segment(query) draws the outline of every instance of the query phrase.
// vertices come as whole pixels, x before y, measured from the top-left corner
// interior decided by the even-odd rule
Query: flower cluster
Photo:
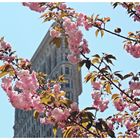
[[[109,100],[107,99],[103,100],[101,97],[101,94],[97,92],[92,92],[92,99],[94,99],[93,104],[92,106],[97,110],[101,110],[99,111],[103,112],[108,108]]]
[[[125,109],[126,105],[126,103],[121,100],[123,99],[117,99],[119,100],[115,100],[114,103],[115,108],[119,111],[123,111]]]
[[[120,5],[124,8],[127,9],[128,14],[131,14],[129,15],[133,17],[131,18],[135,19],[133,20],[136,21],[140,22],[140,3],[138,2],[125,2],[121,3],[117,2],[115,4],[116,6],[115,7],[119,4]]]
[[[65,104],[65,101],[69,99],[65,98],[65,92],[61,90],[61,86],[57,83],[52,86],[48,83],[47,82],[48,88],[48,90],[46,90],[44,95],[42,95],[41,99],[41,103],[45,104],[46,105],[45,108],[45,114],[40,116],[40,122],[43,124],[50,124],[54,125],[57,124],[59,128],[64,128],[68,119],[68,118],[71,114],[71,113],[75,112],[79,112],[79,110],[78,106],[76,102],[72,102],[67,104]],[[51,97],[50,103],[47,102],[49,96],[50,97]],[[64,100],[64,105],[63,103]]]
[[[80,59],[78,57],[82,51],[83,54],[88,53],[90,52],[88,48],[88,45],[86,39],[83,39],[83,35],[81,29],[80,31],[76,22],[72,22],[70,18],[66,17],[65,17],[63,22],[63,26],[65,31],[65,34],[68,35],[68,41],[69,49],[71,53],[72,54],[68,55],[68,59],[73,63],[76,63],[80,61]]]
[[[133,90],[140,90],[140,82],[133,82],[131,81],[129,85],[130,89]]]
[[[23,2],[23,5],[28,7],[32,10],[37,12],[41,12],[40,13],[45,11],[47,7],[45,5],[41,5],[41,3],[37,2]]]
[[[140,82],[130,82],[129,88],[129,92],[124,93],[120,88],[120,82],[116,79],[113,78],[113,74],[108,72],[112,70],[107,63],[112,63],[111,59],[115,59],[115,57],[111,55],[105,56],[100,62],[100,57],[96,53],[97,58],[95,59],[98,65],[96,69],[98,69],[98,72],[94,71],[92,76],[92,73],[86,77],[86,81],[90,80],[92,85],[93,89],[92,95],[93,103],[92,107],[88,107],[81,111],[79,109],[77,103],[71,101],[65,97],[65,92],[61,90],[60,82],[56,80],[46,82],[46,76],[45,78],[40,74],[35,72],[31,70],[30,64],[28,60],[22,60],[14,57],[10,45],[2,40],[1,38],[0,43],[0,60],[6,61],[5,65],[1,67],[1,77],[7,75],[6,77],[2,78],[2,87],[7,94],[12,105],[16,108],[24,110],[35,110],[34,114],[35,118],[39,118],[40,122],[43,124],[51,124],[58,127],[62,129],[64,136],[81,137],[95,136],[96,137],[116,137],[113,131],[117,125],[122,127],[122,124],[127,129],[125,133],[124,137],[139,137],[138,133],[139,127],[139,114],[138,110],[140,105],[139,99],[140,91]],[[53,2],[46,3],[24,2],[23,5],[29,7],[30,9],[40,13],[45,11],[47,8],[48,12],[43,15],[46,21],[54,20],[58,22],[55,24],[50,31],[50,36],[56,41],[64,34],[68,43],[68,47],[71,53],[68,56],[69,61],[75,64],[82,60],[79,57],[81,53],[84,56],[90,52],[87,41],[84,37],[80,27],[84,27],[86,31],[93,27],[98,27],[96,34],[101,30],[101,37],[104,31],[102,28],[102,24],[105,30],[105,23],[111,19],[109,18],[105,18],[99,19],[98,16],[94,17],[93,16],[89,17],[84,14],[80,13],[76,13],[74,9],[69,8],[65,3],[51,3]],[[108,108],[109,102],[109,97],[112,97],[113,103],[118,112],[114,115],[110,116],[105,120],[96,118],[96,113],[94,115],[87,110],[93,109],[97,111],[104,112]],[[126,51],[138,59],[140,56],[140,44],[133,44],[127,42],[124,47]],[[140,13],[140,6],[138,5],[136,6],[132,6],[136,11],[133,16],[135,21],[139,21],[138,16]],[[122,92],[119,94],[111,94],[112,90],[112,84],[113,85]],[[123,79],[129,76],[129,75],[122,76],[122,75],[116,73],[120,79]],[[89,61],[83,60],[86,65],[91,64],[88,57],[87,60]],[[108,97],[105,100],[105,93]],[[135,36],[135,38],[139,39],[139,36]],[[124,115],[120,115],[123,111]],[[102,64],[105,66],[102,69]],[[128,8],[126,4],[124,7]],[[106,63],[103,61],[106,60]]]
[[[16,75],[18,79],[17,81],[13,83],[12,81],[12,77],[6,77],[2,79],[2,88],[4,89],[8,96],[12,105],[16,108],[24,110],[30,110],[35,109],[39,111],[39,112],[43,112],[44,106],[40,104],[40,98],[37,94],[37,92],[36,92],[39,87],[38,82],[36,77],[36,73],[34,71],[31,73],[27,70],[16,71]]]
[[[7,61],[8,62],[12,62],[15,58],[16,57],[12,55],[11,47],[9,43],[6,43],[2,38],[0,41],[0,60]]]
[[[128,43],[124,45],[124,49],[134,57],[136,58],[140,58],[140,44],[132,45],[132,43]]]
[[[135,10],[136,11],[133,17],[134,19],[134,21],[136,21],[140,22],[140,5],[136,5]]]

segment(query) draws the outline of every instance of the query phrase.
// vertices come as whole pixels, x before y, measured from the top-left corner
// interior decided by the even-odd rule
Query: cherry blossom
[[[139,90],[140,88],[140,82],[130,82],[130,86],[129,84],[131,90]]]
[[[37,12],[41,12],[40,13],[45,11],[47,7],[45,6],[40,6],[42,5],[38,2],[23,2],[23,5],[28,7],[32,10]]]
[[[123,99],[119,99],[115,101],[114,100],[114,105],[117,110],[119,111],[123,111],[125,109],[126,105],[122,100]]]
[[[50,32],[51,37],[56,38],[54,37],[59,37],[60,36],[60,32],[55,30],[56,29],[52,29]]]
[[[101,88],[101,83],[99,82],[93,82],[91,83],[94,89],[96,90],[100,90]]]
[[[100,112],[104,112],[108,107],[109,101],[108,99],[103,100],[101,97],[101,94],[98,92],[92,92],[92,95],[91,93],[93,100],[94,98],[93,105],[92,106],[96,109],[102,111]]]
[[[80,62],[80,58],[79,58],[75,55],[71,55],[73,54],[67,56],[67,57],[69,61],[75,64],[78,64],[76,63]]]
[[[88,58],[86,56],[90,51],[88,44],[88,42],[84,37],[81,27],[87,31],[93,27],[95,27],[100,31],[107,31],[110,33],[111,31],[106,30],[105,26],[106,18],[102,18],[100,19],[98,15],[96,17],[92,16],[88,16],[82,13],[78,13],[74,10],[70,8],[64,3],[56,2],[42,3],[28,2],[24,2],[23,5],[28,7],[32,10],[40,13],[46,10],[49,11],[42,16],[49,20],[55,20],[57,23],[50,30],[50,36],[56,41],[55,39],[61,37],[61,35],[65,35],[68,44],[68,48],[70,52],[67,57],[71,63],[76,64],[80,62],[84,62],[85,66],[89,64],[94,67],[93,74],[89,68],[90,73],[87,77],[86,81],[90,81],[93,88],[93,92],[91,94],[93,101],[92,105],[82,110],[80,110],[76,102],[71,101],[65,97],[65,92],[61,90],[61,81],[59,84],[59,80],[53,81],[49,80],[48,79],[46,83],[46,77],[41,76],[36,72],[31,69],[31,65],[29,61],[25,59],[18,59],[18,57],[13,55],[12,49],[10,44],[5,42],[2,38],[0,41],[0,59],[5,63],[1,68],[1,76],[3,76],[1,85],[8,97],[12,105],[16,108],[24,110],[35,110],[36,115],[39,120],[41,124],[50,124],[62,129],[62,132],[71,134],[71,137],[91,137],[91,135],[95,137],[115,137],[114,133],[117,126],[118,127],[125,127],[126,129],[125,133],[123,137],[139,137],[138,131],[139,129],[138,119],[140,116],[138,111],[140,103],[139,99],[140,91],[140,82],[132,79],[127,90],[121,89],[121,82],[117,79],[113,79],[118,75],[119,78],[124,80],[127,75],[121,77],[116,71],[116,75],[108,71],[112,68],[109,68],[108,62],[112,63],[111,59],[115,58],[111,55],[107,55],[101,58],[98,54],[94,55],[95,58],[101,60],[101,62],[97,63],[97,67],[94,63],[91,64]],[[140,55],[140,45],[138,42],[134,44],[131,41],[124,44],[124,49],[134,57],[139,59]],[[103,113],[108,107],[113,104],[117,111],[113,114],[107,118],[104,118],[105,121],[98,121],[104,119],[98,119],[97,112]],[[138,15],[140,15],[140,5],[136,5],[131,7],[136,11],[133,17],[135,21],[139,21]],[[120,94],[112,94],[114,91],[115,86],[120,92]],[[7,64],[11,70],[2,68],[7,66]],[[89,111],[91,108],[95,114]],[[108,83],[109,86],[103,85],[104,84]],[[126,10],[129,7],[125,5]],[[110,98],[113,102],[109,102]],[[82,58],[79,58],[81,54]],[[104,59],[106,60],[104,64]]]
[[[56,121],[57,122],[61,121],[65,121],[68,117],[70,115],[68,110],[67,109],[63,110],[59,108],[55,108],[52,112],[52,115]]]
[[[124,49],[133,56],[133,57],[138,58],[140,57],[140,44],[132,45],[130,42],[128,45],[128,43],[124,45]]]

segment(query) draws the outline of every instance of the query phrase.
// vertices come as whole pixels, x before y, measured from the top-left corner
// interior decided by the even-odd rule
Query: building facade
[[[60,75],[64,74],[65,78],[68,82],[62,85],[62,89],[66,92],[66,96],[70,99],[78,103],[78,97],[81,93],[82,89],[81,78],[81,72],[78,71],[77,65],[69,63],[67,59],[67,55],[69,52],[67,44],[64,37],[61,37],[60,42],[61,47],[57,48],[53,42],[51,36],[50,38],[49,31],[45,36],[40,45],[33,56],[31,60],[32,64],[32,68],[36,71],[40,71],[48,74],[47,78],[52,79],[53,79]],[[38,122],[40,121],[35,120],[33,116],[33,112],[31,111],[24,111],[17,109],[15,111],[15,123],[13,129],[14,127],[14,137],[17,138],[24,137],[22,138],[31,137],[53,137],[52,126],[50,125],[43,125]],[[61,133],[59,129],[56,137],[61,137]]]

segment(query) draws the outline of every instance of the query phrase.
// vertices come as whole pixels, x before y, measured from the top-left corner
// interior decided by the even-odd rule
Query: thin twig
[[[89,133],[93,135],[95,137],[99,138],[101,137],[96,134],[92,132],[81,124],[78,123],[70,118],[69,118],[72,122],[78,125],[84,129]]]
[[[120,92],[124,94],[130,99],[140,108],[140,105],[135,101],[127,94],[119,87],[108,77],[95,65],[91,63],[91,65],[95,68],[101,73],[102,73],[103,76],[114,86],[120,91],[122,91]],[[87,60],[89,60],[89,58],[88,58],[82,53],[80,54]]]

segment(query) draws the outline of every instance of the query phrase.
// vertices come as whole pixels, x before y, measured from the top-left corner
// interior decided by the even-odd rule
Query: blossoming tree
[[[84,66],[91,71],[85,76],[85,82],[90,82],[93,89],[91,96],[93,103],[90,107],[86,107],[82,110],[79,109],[76,103],[70,100],[65,97],[66,92],[61,90],[60,83],[66,82],[63,75],[60,75],[55,81],[53,80],[46,81],[46,74],[40,72],[36,72],[31,69],[31,64],[28,60],[19,58],[16,56],[10,45],[4,41],[4,37],[0,39],[0,60],[4,63],[0,68],[0,76],[2,79],[2,87],[7,94],[12,105],[16,108],[23,110],[34,110],[34,118],[39,119],[42,124],[53,124],[54,137],[56,134],[57,128],[61,128],[64,137],[94,137],[98,138],[111,137],[139,137],[140,135],[139,128],[140,130],[140,81],[139,83],[140,73],[133,74],[133,72],[123,75],[118,71],[112,72],[111,66],[116,57],[111,54],[103,53],[102,57],[98,54],[95,54],[90,58],[86,55],[90,53],[90,47],[88,46],[88,42],[84,37],[80,27],[84,27],[87,31],[94,27],[96,28],[95,35],[98,36],[99,32],[103,37],[105,32],[112,34],[124,39],[124,49],[134,57],[139,59],[140,55],[140,35],[139,31],[134,32],[129,32],[127,36],[122,36],[120,27],[112,31],[108,30],[105,25],[110,21],[109,17],[100,18],[99,15],[94,15],[88,16],[83,13],[77,13],[74,9],[67,6],[66,3],[54,2],[45,2],[39,3],[25,2],[22,4],[37,12],[43,13],[41,16],[45,22],[52,20],[56,22],[54,23],[50,30],[50,34],[53,39],[52,41],[57,47],[61,47],[59,41],[61,36],[65,37],[70,53],[67,57],[70,62],[78,65],[79,70]],[[117,6],[121,6],[126,9],[129,15],[133,18],[135,22],[140,22],[140,3],[133,3],[131,2],[127,3],[123,2],[123,3],[116,2],[111,4],[114,8]],[[107,118],[100,116],[100,118],[97,117],[97,112],[104,114],[105,109],[109,109],[109,104],[112,104],[116,110],[116,113],[108,116]],[[121,81],[126,80],[127,83],[129,77],[129,87],[124,90]],[[114,93],[113,89],[117,89],[119,93]],[[121,127],[125,128],[124,132],[121,132]],[[116,133],[117,128],[120,132]]]

